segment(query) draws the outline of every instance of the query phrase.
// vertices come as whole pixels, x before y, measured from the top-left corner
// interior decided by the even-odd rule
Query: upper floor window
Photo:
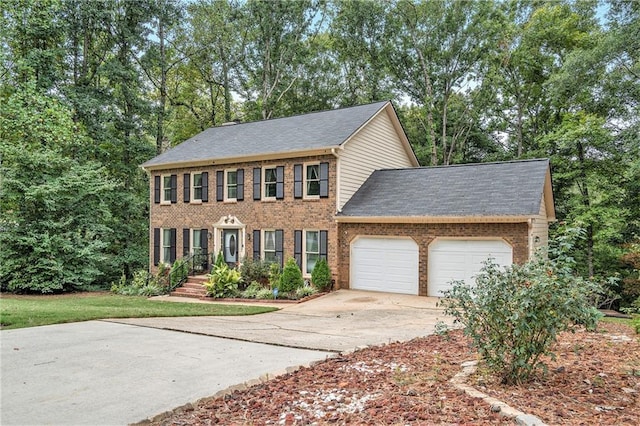
[[[253,200],[265,200],[284,199],[284,166],[269,167],[257,168],[253,168]]]
[[[225,200],[237,200],[238,187],[237,170],[227,170],[226,173],[226,189]]]
[[[160,203],[164,204],[173,203],[177,202],[177,175],[158,175],[154,177],[154,201],[156,204]]]
[[[324,198],[328,197],[329,182],[329,163],[325,162],[320,163],[298,164],[294,164],[294,198],[300,198],[311,199]]]
[[[271,168],[264,168],[264,194],[263,198],[276,198],[276,191],[277,177],[276,168],[275,167]]]
[[[193,203],[208,202],[208,172],[196,172],[194,173],[188,173],[184,174],[184,203],[192,202]]]

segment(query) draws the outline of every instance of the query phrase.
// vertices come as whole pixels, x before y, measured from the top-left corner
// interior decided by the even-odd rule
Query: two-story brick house
[[[469,241],[480,257],[502,250],[505,263],[525,261],[535,246],[546,240],[547,221],[554,219],[548,161],[496,163],[492,172],[471,174],[489,184],[493,173],[508,175],[517,169],[526,171],[521,180],[507,182],[500,187],[516,188],[506,196],[521,192],[524,184],[530,197],[521,202],[510,201],[498,214],[484,215],[472,210],[434,218],[424,199],[438,199],[429,187],[431,181],[436,181],[444,200],[449,178],[437,170],[459,170],[462,176],[464,168],[420,168],[391,102],[379,103],[250,123],[225,125],[209,129],[141,165],[151,175],[150,226],[150,262],[153,270],[161,262],[171,263],[176,259],[198,250],[214,253],[222,252],[227,263],[236,264],[248,256],[282,263],[289,257],[294,257],[307,278],[319,258],[327,258],[338,287],[401,292],[425,295],[435,294],[442,289],[442,284],[430,286],[427,281],[446,279],[430,272],[439,268],[428,263],[428,257],[438,257],[431,249],[443,241]],[[474,182],[464,178],[458,185],[472,190]],[[494,195],[489,203],[497,203]]]

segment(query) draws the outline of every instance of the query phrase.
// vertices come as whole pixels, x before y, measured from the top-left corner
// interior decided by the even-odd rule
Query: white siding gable
[[[392,120],[397,120],[396,116],[391,119],[388,106],[380,111],[375,117],[346,142],[339,154],[338,163],[338,189],[337,210],[340,211],[345,204],[375,170],[414,167],[418,165],[412,152],[407,152],[408,144],[404,135],[399,135]]]

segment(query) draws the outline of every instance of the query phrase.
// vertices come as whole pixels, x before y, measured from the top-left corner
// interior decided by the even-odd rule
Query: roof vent
[[[229,122],[225,122],[220,125],[222,126],[231,126],[242,123],[240,119],[236,119],[234,120]]]

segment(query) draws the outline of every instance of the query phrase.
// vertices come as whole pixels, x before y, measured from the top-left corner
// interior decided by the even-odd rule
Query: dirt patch
[[[330,424],[472,424],[476,425],[513,424],[511,420],[502,417],[483,401],[456,389],[449,381],[460,369],[460,363],[478,358],[460,331],[454,331],[446,337],[434,336],[365,349],[322,362],[310,368],[303,368],[261,384],[217,398],[204,399],[194,406],[188,405],[152,423],[158,425],[200,425],[221,424],[256,425],[279,424],[285,425]],[[640,341],[631,329],[623,325],[604,323],[598,333],[562,333],[556,346],[557,360],[549,360],[549,372],[537,380],[522,386],[503,387],[495,380],[478,374],[469,380],[474,386],[524,412],[536,415],[548,424],[578,425],[593,424],[640,425]]]

